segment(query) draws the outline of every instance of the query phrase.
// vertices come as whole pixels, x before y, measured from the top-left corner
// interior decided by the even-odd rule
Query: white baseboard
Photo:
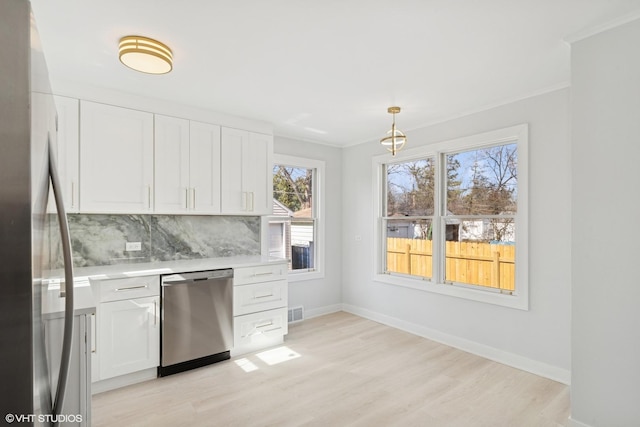
[[[157,378],[157,367],[145,370],[103,380],[94,382],[91,385],[91,393],[92,395],[115,389]]]
[[[589,425],[582,422],[578,421],[574,419],[570,416],[568,420],[568,427],[593,427]]]
[[[512,353],[439,331],[359,307],[347,304],[342,304],[342,310],[425,338],[507,365],[519,369],[568,385],[570,384],[570,371]],[[576,427],[582,427],[582,424],[576,424]]]
[[[343,311],[343,304],[335,304],[318,308],[310,309],[305,309],[305,319],[307,319],[337,312]]]

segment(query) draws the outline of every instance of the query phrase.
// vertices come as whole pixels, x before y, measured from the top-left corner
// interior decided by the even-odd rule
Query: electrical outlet
[[[125,247],[125,251],[131,252],[132,251],[142,251],[141,242],[126,242]]]

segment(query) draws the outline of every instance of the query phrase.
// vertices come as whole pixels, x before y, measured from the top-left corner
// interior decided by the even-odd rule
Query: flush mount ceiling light
[[[120,39],[119,46],[119,60],[126,66],[134,70],[151,74],[164,74],[172,71],[172,52],[170,48],[164,44],[156,40],[150,38],[139,36],[125,36]]]
[[[397,151],[403,148],[407,140],[405,134],[396,128],[395,119],[395,114],[400,113],[401,110],[400,107],[394,106],[388,108],[387,112],[393,115],[393,119],[392,126],[391,130],[387,132],[387,136],[381,139],[380,143],[387,148],[387,150],[391,152],[394,157]]]

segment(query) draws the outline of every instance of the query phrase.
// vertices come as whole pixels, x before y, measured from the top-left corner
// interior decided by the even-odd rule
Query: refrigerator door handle
[[[70,236],[66,213],[62,195],[63,190],[60,184],[55,156],[55,152],[50,136],[48,141],[49,163],[49,175],[52,185],[58,215],[61,237],[62,248],[64,264],[65,284],[65,308],[63,338],[63,342],[60,367],[57,386],[52,413],[55,417],[60,414],[64,400],[70,364],[73,333],[74,295],[73,268],[71,250]]]

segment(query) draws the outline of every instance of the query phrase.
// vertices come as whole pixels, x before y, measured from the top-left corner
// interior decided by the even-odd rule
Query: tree
[[[290,167],[279,165],[275,165],[273,169],[273,180],[274,198],[293,212],[297,212],[311,207],[313,169]]]
[[[517,203],[517,144],[507,144],[460,154],[472,162],[469,171],[469,177],[466,185],[455,199],[449,199],[448,207],[457,215],[504,215],[515,214]],[[513,231],[513,219],[508,217],[492,218],[489,221],[490,226],[484,236],[485,240],[502,240]]]
[[[406,216],[417,216],[432,215],[434,207],[434,163],[432,158],[388,165],[387,170],[387,215],[391,216],[399,214]]]

